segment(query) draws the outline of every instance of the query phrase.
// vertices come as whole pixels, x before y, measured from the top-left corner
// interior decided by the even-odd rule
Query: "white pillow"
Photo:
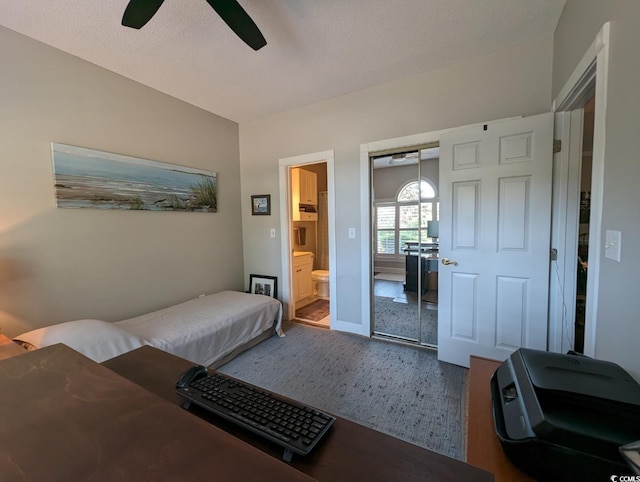
[[[36,348],[40,348],[59,343],[63,343],[99,363],[142,346],[151,344],[146,340],[123,330],[112,323],[100,320],[88,319],[82,319],[63,323],[37,329],[15,337],[14,341],[30,344]]]

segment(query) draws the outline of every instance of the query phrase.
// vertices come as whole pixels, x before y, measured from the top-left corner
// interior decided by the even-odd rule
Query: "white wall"
[[[360,145],[369,142],[431,131],[517,115],[530,115],[550,110],[552,37],[533,43],[516,46],[393,82],[240,125],[240,153],[242,188],[245,278],[252,272],[282,277],[280,249],[281,239],[269,239],[269,227],[275,227],[280,232],[278,193],[278,159],[320,151],[335,150],[337,302],[337,319],[349,323],[362,324],[362,284],[369,281],[361,279],[360,244]],[[251,216],[249,205],[251,194],[272,193],[272,216]],[[356,227],[357,239],[348,239],[348,227]]]
[[[243,276],[238,125],[4,28],[0,27],[0,256],[0,328],[11,337],[29,329],[78,318],[122,319],[225,288],[243,289]],[[133,212],[56,208],[50,147],[52,141],[216,171],[219,183],[219,213]]]
[[[606,229],[620,230],[622,234],[621,263],[601,257],[598,299],[595,356],[619,363],[640,380],[640,315],[637,302],[640,273],[640,251],[637,247],[640,236],[640,191],[638,187],[640,180],[639,148],[636,144],[640,125],[640,58],[638,54],[640,43],[640,2],[625,0],[568,0],[555,33],[553,61],[553,97],[557,95],[605,22],[611,21],[607,102],[603,221],[600,236],[603,243]]]

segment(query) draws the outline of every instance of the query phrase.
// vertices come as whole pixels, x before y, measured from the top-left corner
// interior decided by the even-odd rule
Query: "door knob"
[[[445,265],[449,265],[458,266],[458,262],[456,261],[451,260],[447,258],[443,258],[442,260],[442,264]]]

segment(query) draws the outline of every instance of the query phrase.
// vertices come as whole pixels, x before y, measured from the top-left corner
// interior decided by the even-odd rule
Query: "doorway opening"
[[[343,323],[336,318],[336,262],[334,164],[334,152],[330,150],[279,159],[281,238],[282,285],[283,319],[288,320],[301,319],[305,322],[332,329],[342,329]],[[304,312],[297,311],[306,308]]]
[[[574,350],[580,353],[584,352],[585,317],[587,298],[587,279],[589,256],[589,241],[591,204],[592,165],[595,98],[592,96],[585,104],[583,110],[583,120],[580,174],[580,201],[578,235],[578,250],[576,285],[576,306],[574,332]]]
[[[290,167],[290,179],[291,219],[290,234],[292,242],[291,261],[290,259],[294,312],[296,321],[324,328],[330,328],[330,289],[328,215],[327,166],[326,162]]]
[[[438,189],[439,151],[438,142],[404,149],[370,153],[372,232],[372,336],[433,348],[437,348],[438,308],[438,238],[439,206]]]
[[[610,25],[607,21],[602,27],[554,101],[553,110],[556,114],[556,139],[560,139],[562,148],[558,154],[557,165],[554,169],[554,226],[552,232],[552,245],[558,247],[556,269],[556,276],[551,279],[551,294],[553,301],[550,311],[550,327],[549,350],[558,352],[579,351],[590,357],[595,355],[600,264],[603,250],[602,242],[606,119]]]

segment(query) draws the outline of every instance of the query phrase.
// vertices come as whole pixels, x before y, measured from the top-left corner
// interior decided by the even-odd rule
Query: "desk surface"
[[[342,418],[337,417],[337,421],[320,445],[307,457],[294,456],[291,466],[320,481],[349,480],[388,481],[392,480],[453,482],[468,481],[488,482],[494,479],[490,473],[459,461],[416,446]],[[193,363],[150,347],[143,347],[103,363],[107,367],[176,405],[181,405],[183,399],[175,393],[175,381]],[[189,411],[225,430],[275,458],[282,459],[282,450],[278,446],[193,406]]]
[[[499,366],[500,362],[479,357],[471,356],[470,360],[469,383],[469,401],[467,447],[467,462],[494,473],[496,482],[510,482],[515,481],[522,482],[535,481],[511,463],[504,453],[495,432],[493,421],[490,381],[491,376]]]
[[[4,481],[140,481],[144,480],[165,481],[310,480],[308,476],[271,457],[217,428],[208,424],[62,344],[58,344],[0,361],[0,478]]]

